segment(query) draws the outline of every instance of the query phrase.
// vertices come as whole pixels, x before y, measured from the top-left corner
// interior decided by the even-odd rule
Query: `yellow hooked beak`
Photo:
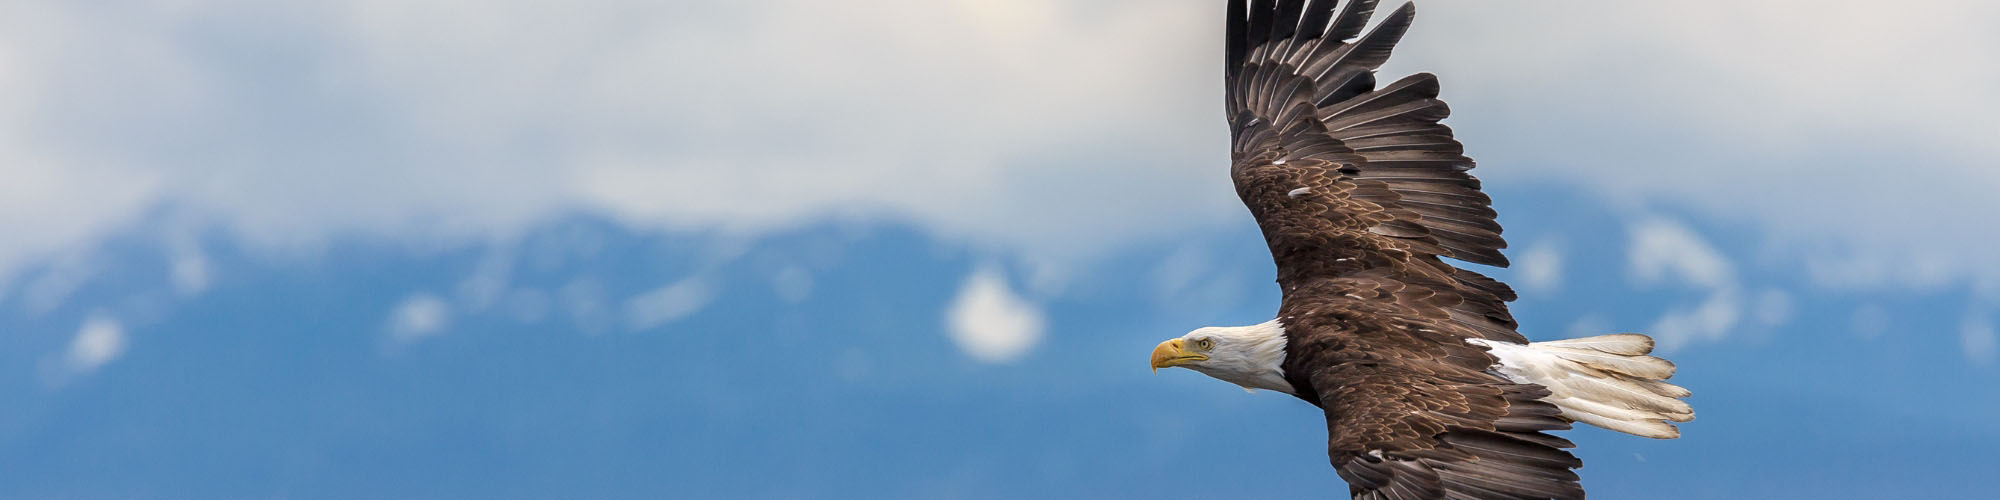
[[[1206,355],[1192,353],[1185,350],[1184,340],[1176,338],[1164,342],[1158,345],[1151,355],[1151,366],[1155,372],[1160,368],[1179,366],[1209,359]]]

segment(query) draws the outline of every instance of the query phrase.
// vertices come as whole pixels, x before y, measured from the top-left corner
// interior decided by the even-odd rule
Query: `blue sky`
[[[20,1],[0,6],[0,233],[0,453],[0,498],[1275,498],[1338,496],[1345,488],[1325,463],[1323,422],[1315,409],[1279,394],[1246,392],[1182,369],[1152,374],[1141,365],[1154,343],[1198,326],[1262,322],[1277,305],[1267,253],[1226,183],[1216,61],[1220,6],[1203,1],[885,0],[840,5],[792,0],[725,4],[582,1],[560,10],[436,0],[281,6],[215,0],[94,5]],[[1654,441],[1589,429],[1574,431],[1586,487],[1603,498],[1958,498],[1982,496],[1999,447],[1999,266],[1990,258],[2000,176],[1990,169],[2000,80],[1989,4],[1931,0],[1888,12],[1863,4],[1682,2],[1666,6],[1431,1],[1387,72],[1438,71],[1463,138],[1506,226],[1515,268],[1492,271],[1524,291],[1514,310],[1532,339],[1639,330],[1659,337],[1700,415],[1677,441]]]

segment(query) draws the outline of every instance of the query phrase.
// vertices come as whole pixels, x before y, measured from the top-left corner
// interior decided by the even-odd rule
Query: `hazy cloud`
[[[429,293],[417,293],[409,296],[399,303],[391,312],[387,321],[391,340],[401,343],[412,342],[443,333],[444,329],[449,326],[451,311],[450,305],[438,297]]]
[[[1742,304],[1734,289],[1725,289],[1712,294],[1698,305],[1691,307],[1676,307],[1663,314],[1648,331],[1657,341],[1659,349],[1664,352],[1670,352],[1694,343],[1715,341],[1726,337],[1742,318]]]
[[[1628,257],[1631,272],[1640,284],[1655,284],[1665,282],[1675,282],[1713,289],[1733,287],[1736,279],[1733,264],[1700,235],[1690,228],[1676,221],[1662,218],[1649,218],[1634,224],[1630,229],[1630,250]]]
[[[1045,325],[1043,314],[1036,306],[1017,295],[1008,285],[1004,276],[995,269],[979,269],[968,276],[945,314],[947,330],[953,341],[969,356],[976,360],[989,363],[1004,363],[1020,358],[1040,341]]]
[[[1698,304],[1671,307],[1656,320],[1649,332],[1657,339],[1660,349],[1667,352],[1696,343],[1716,341],[1728,337],[1747,317],[1755,327],[1769,328],[1781,325],[1790,319],[1795,307],[1790,294],[1780,289],[1768,289],[1752,294],[1745,291],[1732,262],[1699,233],[1679,222],[1652,216],[1631,225],[1628,259],[1629,271],[1636,283],[1643,286],[1678,285],[1705,291],[1708,296]]]
[[[1724,220],[1754,224],[1773,246],[1802,257],[1819,283],[1867,289],[1873,285],[1928,286],[1965,283],[1969,276],[2000,277],[2000,264],[1984,250],[2000,244],[2000,234],[1977,231],[2000,206],[1990,192],[2000,178],[1987,159],[2000,155],[2000,123],[1975,110],[2000,109],[2000,59],[1990,56],[2000,37],[1989,21],[2000,15],[2000,4],[1971,0],[1921,0],[1884,8],[1881,4],[1798,0],[1653,2],[1444,0],[1423,2],[1417,23],[1388,67],[1394,72],[1437,71],[1442,75],[1453,122],[1488,181],[1530,178],[1585,186],[1611,204],[1672,203]],[[1855,231],[1856,227],[1895,228],[1882,231]]]
[[[176,293],[184,297],[198,295],[207,290],[213,281],[212,263],[192,234],[184,231],[178,231],[171,234],[167,239],[169,274],[170,281]]]
[[[814,287],[814,281],[810,272],[800,266],[786,266],[773,275],[771,286],[780,299],[789,304],[797,304],[806,300],[812,295]]]
[[[1214,265],[1210,260],[1214,258],[1198,245],[1187,244],[1167,255],[1152,269],[1151,276],[1154,283],[1153,288],[1163,302],[1179,295],[1196,286],[1198,280],[1206,276]]]
[[[1556,243],[1544,240],[1536,243],[1513,257],[1515,283],[1525,291],[1532,292],[1552,292],[1562,287],[1564,259],[1560,248]]]
[[[1795,311],[1795,307],[1791,294],[1782,290],[1774,289],[1768,289],[1758,294],[1753,303],[1753,316],[1757,323],[1763,326],[1776,326],[1784,324],[1790,320]]]
[[[114,319],[100,316],[93,316],[85,321],[73,338],[68,348],[64,363],[71,374],[80,374],[92,372],[123,355],[127,346],[126,334],[122,323]]]
[[[697,278],[690,278],[632,297],[625,302],[624,309],[628,327],[634,330],[645,330],[682,319],[704,308],[712,300],[714,292],[706,282]]]
[[[1995,326],[1985,316],[1976,315],[1967,317],[1961,327],[1961,347],[1967,359],[1975,364],[1984,365],[1992,365],[2000,355],[2000,336],[1996,336]]]
[[[582,0],[558,9],[444,0],[266,3],[231,0],[134,1],[112,10],[75,2],[11,2],[0,6],[0,184],[0,276],[24,263],[77,251],[166,204],[257,247],[287,248],[354,236],[424,240],[485,238],[582,209],[653,227],[715,229],[749,235],[838,216],[913,222],[936,235],[1049,262],[1067,261],[1241,217],[1228,183],[1214,58],[1219,41],[1218,4],[1198,1],[924,0],[723,2],[701,6]],[[2000,262],[1984,254],[2000,236],[1976,230],[2000,204],[1990,193],[2000,124],[1964,109],[2000,109],[2000,61],[1983,52],[2000,43],[2000,5],[1972,0],[1924,0],[1889,9],[1867,3],[1694,1],[1673,3],[1429,0],[1387,72],[1438,71],[1456,113],[1451,120],[1490,183],[1553,182],[1604,195],[1608,203],[1668,202],[1762,228],[1774,245],[1794,250],[1823,284],[1932,286],[2000,275]]]
[[[39,315],[52,311],[66,303],[71,295],[78,291],[99,273],[99,265],[93,252],[84,251],[66,255],[56,260],[46,269],[25,284],[22,295],[23,305],[30,314]]]
[[[604,288],[596,279],[587,277],[578,277],[565,284],[557,293],[557,299],[562,310],[567,313],[574,326],[586,334],[594,335],[603,333],[613,326],[615,312],[609,304]]]
[[[1228,267],[1219,265],[1214,254],[1199,243],[1190,242],[1182,245],[1166,256],[1148,272],[1156,306],[1161,309],[1196,314],[1212,314],[1230,309],[1243,302],[1253,289],[1250,277],[1236,273],[1216,271]],[[1266,254],[1259,253],[1254,258],[1264,259]]]
[[[57,4],[0,6],[0,142],[1,148],[0,231],[23,236],[0,246],[0,268],[82,243],[158,204],[180,205],[253,244],[289,248],[348,234],[430,239],[504,234],[564,212],[591,209],[657,227],[764,231],[814,219],[861,214],[919,223],[941,235],[1057,260],[1095,253],[1131,238],[1172,233],[1185,225],[1157,223],[1160,208],[1189,207],[1175,222],[1221,215],[1234,196],[1213,174],[1225,162],[1211,106],[1163,105],[1211,99],[1212,67],[1189,65],[1184,56],[1213,45],[1212,9],[1159,7],[1150,1],[1124,0],[1086,6],[1056,0],[976,1],[884,0],[835,4],[805,0],[689,6],[588,0],[553,10],[437,0],[294,4],[199,1],[141,3],[117,10]],[[1095,195],[1113,179],[1130,190],[1117,200]],[[270,57],[247,57],[215,47],[250,45]],[[1133,87],[1134,74],[1155,83]]]
[[[495,305],[508,293],[515,263],[514,250],[511,245],[496,245],[488,250],[469,275],[460,281],[457,287],[457,295],[460,305],[469,313],[483,312]]]

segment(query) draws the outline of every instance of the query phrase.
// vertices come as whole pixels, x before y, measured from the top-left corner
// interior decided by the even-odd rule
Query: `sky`
[[[1219,70],[1222,2],[1191,0],[578,1],[546,6],[434,0],[280,4],[227,0],[72,2],[0,2],[0,275],[0,498],[1322,498],[1346,491],[1327,464],[1320,412],[1286,395],[1245,391],[1182,369],[1152,373],[1140,364],[1154,344],[1197,327],[1269,320],[1278,297],[1267,252],[1228,184]],[[1985,2],[1633,2],[1427,0],[1384,74],[1439,73],[1456,129],[1506,226],[1513,268],[1487,270],[1523,291],[1513,309],[1530,339],[1635,331],[1655,335],[1700,415],[1672,442],[1588,429],[1573,430],[1586,488],[1604,498],[1962,498],[1986,495],[2000,416],[2000,279],[1996,126],[2000,6]]]

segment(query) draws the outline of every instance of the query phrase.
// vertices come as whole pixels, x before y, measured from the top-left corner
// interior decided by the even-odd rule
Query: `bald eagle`
[[[1675,365],[1651,355],[1652,339],[1632,333],[1532,343],[1519,333],[1506,305],[1517,297],[1509,286],[1443,259],[1505,267],[1501,230],[1460,143],[1440,121],[1449,114],[1433,74],[1418,74],[1379,86],[1374,73],[1412,22],[1415,7],[1406,3],[1369,30],[1375,0],[1273,0],[1228,0],[1226,38],[1226,114],[1233,138],[1231,175],[1237,192],[1260,226],[1275,263],[1282,296],[1276,319],[1252,326],[1202,328],[1159,344],[1150,357],[1153,369],[1182,366],[1243,387],[1288,393],[1324,410],[1331,464],[1356,499],[1583,499],[1570,441],[1547,433],[1581,422],[1624,433],[1663,439],[1679,437],[1674,423],[1693,419],[1687,390],[1668,383]]]

